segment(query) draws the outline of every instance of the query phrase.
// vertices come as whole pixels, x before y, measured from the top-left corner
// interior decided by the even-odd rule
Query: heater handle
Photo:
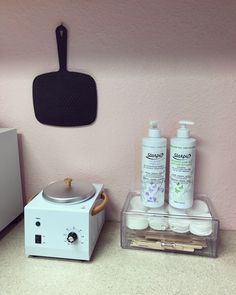
[[[97,214],[103,210],[106,206],[108,202],[108,197],[105,192],[102,192],[100,198],[101,196],[102,201],[103,199],[102,203],[95,207],[93,209],[91,213],[92,217],[93,216]]]

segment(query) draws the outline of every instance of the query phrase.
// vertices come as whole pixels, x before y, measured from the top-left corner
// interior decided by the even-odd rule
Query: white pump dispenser
[[[150,121],[150,126],[148,134],[148,137],[143,138],[142,147],[142,176],[141,183],[142,181],[141,190],[141,195],[142,201],[144,206],[152,208],[162,207],[164,203],[165,187],[165,182],[166,160],[166,145],[167,141],[166,138],[161,137],[160,131],[158,125],[158,121]]]
[[[188,125],[194,125],[194,122],[185,120],[181,120],[180,122],[179,120],[179,124],[182,126],[177,130],[177,137],[184,138],[188,138],[190,135],[189,129],[185,126]]]
[[[171,139],[170,146],[170,164],[169,187],[169,202],[171,206],[177,208],[182,209],[186,209],[191,208],[193,203],[194,183],[195,161],[195,157],[196,139],[190,137],[189,129],[185,125],[193,125],[194,123],[190,121],[184,120],[178,122],[181,126],[177,131],[177,137]]]
[[[148,136],[151,137],[161,137],[160,135],[159,124],[157,123],[160,123],[156,120],[151,121],[149,122],[150,128],[149,126]]]

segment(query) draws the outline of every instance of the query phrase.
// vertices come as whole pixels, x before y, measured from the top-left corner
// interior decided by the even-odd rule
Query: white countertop
[[[120,245],[120,238],[119,223],[110,222],[106,223],[101,234],[91,261],[87,262],[39,257],[24,257],[24,240],[23,221],[21,221],[0,240],[0,295],[7,295],[33,295],[41,294],[45,295],[76,294],[84,295],[89,294],[107,294],[111,295],[118,294],[153,294],[170,295],[221,294],[236,295],[236,231],[227,231],[221,232],[221,242],[218,258],[212,258],[160,252],[122,249]]]

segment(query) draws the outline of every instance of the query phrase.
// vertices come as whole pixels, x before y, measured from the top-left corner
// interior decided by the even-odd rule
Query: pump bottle
[[[160,207],[164,205],[165,187],[166,158],[166,147],[167,141],[165,137],[161,137],[160,131],[158,127],[158,121],[150,121],[150,126],[148,134],[148,137],[143,138],[142,145],[142,157],[141,194],[141,198],[144,206],[152,208],[156,208]]]
[[[192,207],[193,203],[194,183],[195,163],[195,159],[196,139],[190,137],[189,130],[186,126],[189,125],[193,125],[194,123],[190,121],[178,121],[181,126],[177,131],[177,136],[171,139],[170,144],[170,163],[169,186],[169,203],[172,207],[182,209],[187,209]]]

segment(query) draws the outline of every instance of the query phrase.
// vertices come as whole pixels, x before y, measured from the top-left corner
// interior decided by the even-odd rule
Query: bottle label
[[[165,182],[166,158],[166,146],[160,147],[151,147],[143,146],[142,163],[142,183],[141,194],[142,200],[144,205],[148,207],[159,207],[164,204]]]
[[[189,147],[182,147],[171,145],[170,150],[170,171],[169,200],[171,205],[175,207],[184,208],[188,208],[192,206],[193,198],[194,179],[195,161],[195,146]]]

